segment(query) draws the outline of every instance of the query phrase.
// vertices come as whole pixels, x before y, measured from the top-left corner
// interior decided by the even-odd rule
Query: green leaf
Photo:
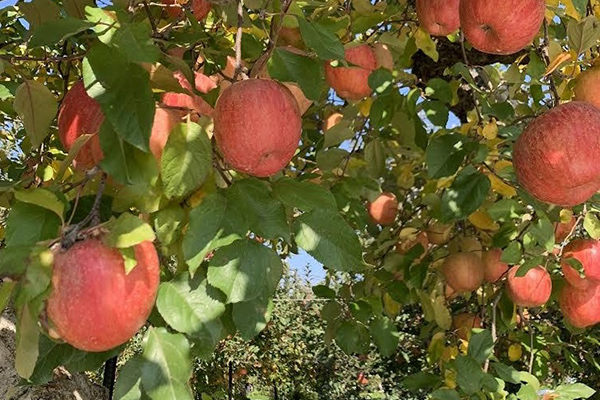
[[[107,44],[109,44],[117,49],[132,62],[142,62],[153,63],[157,61],[159,57],[160,50],[153,42],[151,38],[152,31],[149,23],[143,20],[142,22],[123,24],[116,30]]]
[[[517,398],[520,400],[538,400],[539,396],[537,395],[537,391],[530,385],[522,385],[517,394]]]
[[[462,164],[467,153],[466,145],[470,143],[466,136],[458,134],[450,134],[435,137],[431,140],[426,150],[426,162],[429,178],[436,179],[453,175],[456,173]]]
[[[142,395],[141,382],[141,376],[140,372],[144,362],[141,355],[135,355],[127,361],[120,370],[114,388],[114,400],[140,400]]]
[[[252,300],[233,304],[233,319],[237,328],[240,332],[243,339],[246,340],[251,340],[261,332],[266,326],[269,321],[270,321],[273,309],[273,301],[265,296],[260,296]]]
[[[177,197],[185,197],[200,187],[205,181],[212,169],[212,149],[210,141],[205,131],[196,123],[189,122],[182,124],[178,124],[172,129],[165,146],[161,160],[161,174],[163,182],[165,195],[170,198]]]
[[[434,78],[429,80],[425,89],[425,92],[427,96],[441,101],[450,104],[453,99],[453,92],[452,88],[448,82],[440,78]]]
[[[70,17],[82,19],[86,19],[85,9],[87,6],[92,7],[95,5],[93,0],[63,0],[63,6]]]
[[[38,242],[57,237],[61,222],[56,214],[46,209],[31,204],[19,202],[14,202],[7,221],[6,236],[6,243],[7,247],[32,245]]]
[[[298,16],[298,21],[303,40],[306,45],[317,53],[318,57],[324,60],[334,59],[335,60],[343,60],[345,55],[344,47],[337,37],[325,28],[318,24],[310,22]]]
[[[362,249],[356,233],[338,213],[319,209],[315,209],[297,218],[293,225],[293,229],[296,243],[316,259],[328,268],[339,271],[362,271],[364,264],[362,257]]]
[[[19,3],[18,6],[19,10],[24,14],[25,18],[30,25],[30,29],[35,29],[40,26],[49,21],[60,19],[60,9],[57,4],[49,0],[34,0],[27,3],[23,2]]]
[[[158,328],[150,327],[143,340],[143,357],[144,361],[141,366],[142,388],[152,400],[192,400],[193,396],[188,382],[192,374],[192,364],[190,356],[190,346],[188,340],[182,334],[171,334],[164,328]]]
[[[15,191],[15,197],[18,201],[35,205],[52,211],[62,219],[63,218],[65,205],[54,193],[47,189],[41,188],[34,188],[32,189],[22,189]]]
[[[9,88],[8,88],[4,85],[0,85],[0,101],[3,101],[14,97]],[[0,74],[1,72],[2,66],[0,63]]]
[[[270,196],[270,188],[266,182],[253,178],[237,181],[224,193],[233,207],[237,208],[246,221],[246,226],[252,231],[263,238],[272,239],[282,238],[286,240],[290,239],[289,227],[286,218],[284,208],[281,203]]]
[[[384,175],[386,171],[386,145],[381,139],[377,138],[377,139],[371,141],[366,144],[364,152],[365,154],[365,160],[367,163],[367,168],[370,174],[374,178],[378,178]]]
[[[54,96],[46,86],[39,82],[31,80],[25,80],[16,90],[13,107],[23,122],[25,130],[31,141],[33,147],[37,149],[49,133],[50,126],[58,110],[58,105]]]
[[[431,398],[437,400],[460,400],[460,396],[457,391],[456,391],[452,389],[446,389],[442,388],[437,390],[432,393],[431,394]]]
[[[600,239],[600,220],[596,214],[592,212],[587,212],[584,219],[583,226],[587,233],[594,239]]]
[[[17,327],[16,345],[15,368],[18,374],[23,378],[28,379],[33,373],[39,353],[38,343],[39,337],[39,329],[37,323],[37,319],[34,319],[27,303],[21,310],[18,316]]]
[[[435,125],[440,127],[444,127],[447,125],[449,116],[449,110],[447,106],[443,103],[438,101],[432,100],[427,100],[423,102],[422,106],[428,119]]]
[[[522,256],[522,245],[518,242],[514,241],[509,244],[508,247],[503,250],[501,258],[501,261],[510,264],[517,264],[521,262]]]
[[[306,97],[310,100],[316,101],[320,99],[321,95],[321,88],[323,85],[323,68],[322,64],[306,56],[293,53],[282,48],[276,47],[273,52],[267,64],[269,76],[274,79],[284,82],[293,82],[298,84]]]
[[[47,46],[52,45],[93,27],[95,25],[89,21],[73,18],[67,18],[46,22],[38,28],[34,30],[28,44],[30,48],[42,46]]]
[[[520,266],[515,275],[517,277],[522,277],[526,275],[528,271],[540,265],[543,265],[543,257],[541,256],[536,256],[528,259]]]
[[[548,217],[538,212],[538,218],[532,226],[529,232],[535,237],[539,245],[540,245],[550,252],[553,250],[555,243],[554,231],[554,227],[552,223],[548,218]]]
[[[442,212],[442,221],[447,222],[456,219],[461,219],[466,217],[479,208],[485,199],[491,187],[489,179],[482,173],[476,170],[472,166],[468,166],[459,173],[450,187],[444,193],[442,197],[441,214]]]
[[[179,238],[180,234],[179,229],[185,217],[185,213],[181,207],[175,205],[162,209],[155,215],[154,222],[154,230],[159,241],[164,245],[169,245]]]
[[[458,356],[454,362],[456,368],[457,374],[456,382],[465,393],[470,395],[476,393],[481,390],[482,383],[484,376],[484,374],[478,362],[470,356]]]
[[[99,102],[107,118],[113,126],[119,137],[134,146],[145,152],[149,151],[149,139],[153,122],[155,107],[153,94],[150,85],[148,72],[138,64],[130,63],[122,56],[106,45],[101,43],[96,43],[88,52],[83,62],[83,73],[85,85],[88,89],[88,94]]]
[[[597,42],[600,37],[600,23],[596,17],[592,15],[585,18],[580,21],[570,20],[567,27],[567,36],[570,49],[574,51],[579,55],[583,53]]]
[[[227,303],[235,303],[252,300],[263,294],[272,294],[275,290],[282,274],[283,269],[281,261],[274,251],[252,239],[237,240],[231,244],[216,251],[209,264],[208,271],[208,283],[220,290],[227,296]]]
[[[129,213],[123,213],[112,223],[108,226],[109,232],[103,239],[106,245],[110,247],[123,248],[131,247],[146,241],[154,241],[155,235],[150,225],[146,223],[139,218]]]
[[[152,154],[143,152],[137,148],[121,139],[109,121],[105,120],[100,129],[99,134],[100,144],[104,154],[104,157],[100,164],[103,170],[109,174],[112,178],[125,185],[136,185],[144,187],[144,191],[147,192],[148,186],[154,183],[158,178],[158,166]]]
[[[208,253],[216,248],[228,245],[237,240],[245,236],[247,229],[244,218],[238,209],[232,206],[227,198],[219,194],[214,193],[206,197],[199,206],[193,209],[190,213],[190,220],[189,227],[183,238],[183,254],[192,274],[197,270],[204,258]]]
[[[514,199],[502,199],[495,203],[490,206],[487,210],[488,213],[493,220],[498,220],[500,221],[514,219],[519,217],[525,213],[526,211],[524,207]]]
[[[225,297],[221,292],[209,285],[205,275],[198,274],[192,279],[188,273],[183,273],[171,281],[162,283],[159,288],[156,304],[158,311],[167,323],[177,331],[202,339],[202,346],[210,347],[211,352],[221,337],[222,324],[219,317],[225,313]]]
[[[334,196],[328,190],[321,186],[311,182],[305,181],[299,181],[289,178],[281,178],[273,184],[273,196],[287,206],[295,208],[305,212],[315,209],[323,209],[337,211],[337,205]]]
[[[16,282],[12,281],[7,281],[9,282],[4,282],[0,283],[0,315],[1,315],[8,304],[9,301],[13,290],[16,285]]]
[[[491,356],[494,347],[494,343],[490,332],[486,330],[482,330],[479,332],[473,333],[469,341],[468,351],[468,355],[477,361],[477,362],[482,363]]]
[[[349,355],[357,353],[358,354],[365,354],[369,351],[370,337],[367,327],[360,323],[353,321],[345,321],[340,324],[336,333],[335,340],[337,344],[345,353]]]
[[[449,310],[446,305],[446,301],[444,296],[439,296],[434,299],[432,303],[434,315],[434,318],[439,327],[445,330],[450,329],[452,322],[452,318]]]
[[[385,68],[379,68],[371,73],[368,78],[368,83],[375,93],[379,94],[383,94],[387,91],[394,87],[394,79],[393,75],[391,71]]]
[[[371,321],[369,328],[375,343],[384,357],[388,357],[394,355],[398,346],[399,340],[399,333],[394,323],[388,318],[383,316],[381,317],[377,317]]]
[[[441,382],[441,378],[436,374],[425,372],[420,372],[410,375],[403,379],[402,384],[405,388],[409,390],[427,389],[438,386]]]
[[[355,132],[351,129],[350,125],[350,121],[343,120],[334,126],[328,129],[324,133],[324,137],[323,148],[331,147],[336,146],[345,141],[351,139],[355,137]]]
[[[556,388],[554,392],[555,395],[559,395],[555,398],[558,400],[566,400],[585,399],[589,398],[594,395],[596,391],[582,383],[575,383],[573,384],[567,384],[561,385]]]
[[[134,247],[129,247],[127,248],[120,248],[119,251],[123,259],[124,263],[124,267],[126,275],[130,273],[137,265],[137,260],[135,255],[135,251]]]
[[[519,384],[521,381],[520,376],[520,372],[514,368],[501,363],[493,363],[492,366],[500,378],[504,381],[515,384]]]

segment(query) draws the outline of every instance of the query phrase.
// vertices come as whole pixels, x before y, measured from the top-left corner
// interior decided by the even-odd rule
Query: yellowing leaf
[[[438,189],[447,188],[451,185],[454,179],[454,177],[447,177],[445,178],[441,178],[437,181],[437,185]]]
[[[457,376],[457,371],[455,370],[450,369],[446,369],[445,374],[444,384],[445,384],[447,388],[451,389],[455,389],[457,386],[456,380]]]
[[[390,316],[394,317],[398,315],[399,312],[401,307],[400,303],[396,302],[388,293],[384,293],[383,298],[384,311]]]
[[[572,0],[561,0],[561,1],[565,6],[565,11],[567,15],[577,20],[581,20],[581,16],[573,4]]]
[[[491,183],[492,189],[495,192],[507,198],[510,198],[516,196],[516,191],[513,187],[508,185],[495,175],[491,174],[487,174],[488,177]]]
[[[511,344],[509,347],[508,352],[508,356],[510,361],[514,362],[520,359],[522,356],[523,351],[522,350],[522,346],[519,344]]]
[[[458,347],[456,346],[449,346],[444,348],[444,351],[442,356],[442,360],[445,361],[449,361],[456,358],[458,356],[459,352]]]
[[[460,338],[459,349],[460,353],[465,354],[467,355],[469,342],[465,340],[461,339]]]
[[[497,137],[498,131],[498,127],[495,119],[492,119],[489,123],[485,125],[482,131],[482,136],[489,140],[494,139]]]
[[[480,229],[487,230],[495,231],[499,229],[499,225],[495,222],[493,220],[490,216],[485,210],[480,209],[469,215],[468,219],[474,226]]]
[[[405,189],[409,189],[414,186],[415,178],[412,171],[412,167],[410,164],[406,164],[399,167],[400,172],[397,179],[397,183],[400,187]]]
[[[421,27],[417,29],[414,35],[415,40],[417,48],[421,50],[434,61],[437,62],[439,58],[439,55],[436,48],[436,44],[431,37],[428,32],[427,32]]]
[[[570,61],[572,58],[570,52],[561,52],[557,57],[552,60],[546,69],[544,76],[550,75],[552,73],[564,63]]]
[[[372,98],[370,96],[360,103],[359,108],[359,112],[360,112],[362,116],[367,117],[369,116],[371,107],[373,102]]]

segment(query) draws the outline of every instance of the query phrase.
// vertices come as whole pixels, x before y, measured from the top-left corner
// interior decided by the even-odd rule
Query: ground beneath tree
[[[18,387],[19,378],[14,368],[15,348],[15,317],[12,312],[6,311],[0,315],[0,399],[5,400],[100,400],[108,399],[104,388],[90,382],[84,374],[72,374],[61,368],[57,368],[54,372],[54,380],[45,385],[37,387]]]

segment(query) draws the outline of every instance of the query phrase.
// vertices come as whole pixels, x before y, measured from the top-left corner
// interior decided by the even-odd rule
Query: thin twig
[[[10,62],[28,61],[45,62],[59,62],[76,60],[85,58],[85,54],[74,54],[76,55],[63,56],[51,57],[39,58],[41,57],[20,56],[0,55],[0,59],[9,61]]]
[[[519,306],[518,310],[518,314],[520,317],[523,324],[529,329],[530,339],[530,357],[528,365],[528,371],[531,375],[533,369],[534,355],[534,337],[533,326],[526,320],[521,308]]]
[[[550,42],[548,34],[548,25],[546,20],[544,17],[543,26],[543,31],[544,33],[542,47],[540,48],[540,52],[545,61],[546,65],[550,65],[551,60],[549,54],[549,44]],[[558,105],[560,101],[560,97],[557,90],[556,84],[553,77],[552,73],[547,75],[552,93],[553,99],[553,107]]]
[[[242,71],[242,66],[241,61],[242,57],[241,53],[242,37],[242,29],[244,20],[243,15],[243,0],[237,0],[237,29],[235,41],[235,50],[236,60],[235,67],[236,65],[233,81],[236,81],[237,78]]]
[[[158,36],[158,32],[157,29],[156,24],[152,15],[149,7],[147,1],[143,1],[143,6],[148,17],[154,36]]]

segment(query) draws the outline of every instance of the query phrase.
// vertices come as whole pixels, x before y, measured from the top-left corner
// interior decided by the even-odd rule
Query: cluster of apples
[[[538,32],[543,21],[545,10],[545,0],[505,0],[501,2],[495,2],[484,0],[416,0],[416,6],[418,19],[422,27],[432,35],[439,36],[445,36],[457,31],[460,27],[467,41],[476,49],[485,53],[502,55],[513,54],[530,44]]]

